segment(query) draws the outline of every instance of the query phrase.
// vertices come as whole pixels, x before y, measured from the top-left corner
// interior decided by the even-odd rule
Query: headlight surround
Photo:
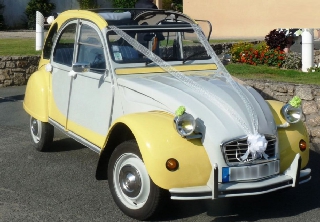
[[[185,137],[191,135],[194,131],[196,127],[196,123],[194,118],[191,114],[185,113],[180,116],[176,116],[174,119],[174,121],[175,127],[178,133],[183,137]]]
[[[302,116],[302,111],[301,107],[294,107],[289,104],[287,104],[283,106],[281,110],[281,113],[283,117],[288,123],[293,124],[291,123],[296,123],[301,120]]]

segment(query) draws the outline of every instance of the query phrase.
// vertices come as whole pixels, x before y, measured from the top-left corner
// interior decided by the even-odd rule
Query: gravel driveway
[[[0,31],[0,39],[17,38],[35,38],[36,33],[35,30],[23,30],[21,31]],[[46,33],[45,31],[45,35],[46,37]]]

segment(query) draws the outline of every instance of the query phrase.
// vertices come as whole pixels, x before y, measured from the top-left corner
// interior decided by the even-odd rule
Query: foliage
[[[279,48],[272,49],[264,43],[261,43],[255,46],[254,47],[252,43],[237,43],[239,44],[234,44],[232,48],[231,47],[232,60],[233,62],[237,62],[244,63],[252,65],[265,64],[269,66],[274,66],[281,67],[282,64],[285,58],[284,52],[278,47]]]
[[[311,67],[308,69],[306,70],[310,73],[315,72],[320,72],[320,65],[318,64],[313,67]]]
[[[275,49],[279,47],[282,51],[287,45],[287,41],[286,36],[284,31],[278,31],[275,29],[271,31],[270,32],[269,34],[265,36],[265,40],[267,44],[271,49]]]
[[[252,43],[244,42],[240,42],[235,44],[234,44],[231,49],[230,52],[232,55],[232,62],[240,62],[241,58],[241,54],[246,51],[252,48],[253,46],[253,44]]]
[[[282,68],[289,69],[291,69],[300,70],[302,66],[302,59],[300,54],[295,52],[291,52],[287,54],[286,53],[285,59],[282,65]]]
[[[2,2],[4,1],[0,1],[0,30],[4,29],[5,27],[5,23],[4,19],[3,14],[2,14],[5,7],[4,3]]]
[[[77,0],[80,6],[80,9],[90,9],[97,8],[97,5],[96,0]]]
[[[47,0],[30,0],[25,11],[28,21],[27,20],[27,25],[29,29],[35,29],[36,21],[36,11],[42,12],[41,13],[45,16],[49,16],[54,9],[55,9],[55,5],[53,3],[49,3],[49,1]]]
[[[166,10],[171,10],[172,8],[171,9],[172,0],[163,0],[162,3],[162,8]]]
[[[183,1],[181,0],[172,0],[171,8],[176,11],[182,12],[183,10]]]
[[[116,8],[134,8],[135,6],[135,4],[137,0],[112,0],[113,7]]]

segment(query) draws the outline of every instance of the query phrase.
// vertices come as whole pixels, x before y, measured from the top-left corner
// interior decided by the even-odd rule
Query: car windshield
[[[197,36],[191,28],[186,29],[149,29],[129,30],[122,30],[135,39],[141,44],[160,57],[163,61],[180,61],[184,63],[197,60],[206,60],[210,59],[204,47],[197,38]],[[111,50],[111,57],[113,61],[120,64],[143,63],[147,65],[153,62],[127,42],[120,36],[111,31],[107,35],[108,43]]]

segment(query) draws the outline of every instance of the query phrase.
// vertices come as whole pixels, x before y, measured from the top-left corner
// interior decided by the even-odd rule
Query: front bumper
[[[245,182],[240,182],[218,183],[218,179],[217,170],[213,170],[213,177],[212,182],[208,182],[208,185],[204,186],[193,187],[177,188],[173,188],[168,191],[171,193],[171,199],[180,200],[213,199],[227,197],[243,196],[256,195],[267,193],[286,188],[293,187],[303,183],[308,182],[311,178],[311,169],[300,170],[301,162],[301,158],[298,153],[289,168],[282,174],[277,175],[263,179],[264,180]]]

